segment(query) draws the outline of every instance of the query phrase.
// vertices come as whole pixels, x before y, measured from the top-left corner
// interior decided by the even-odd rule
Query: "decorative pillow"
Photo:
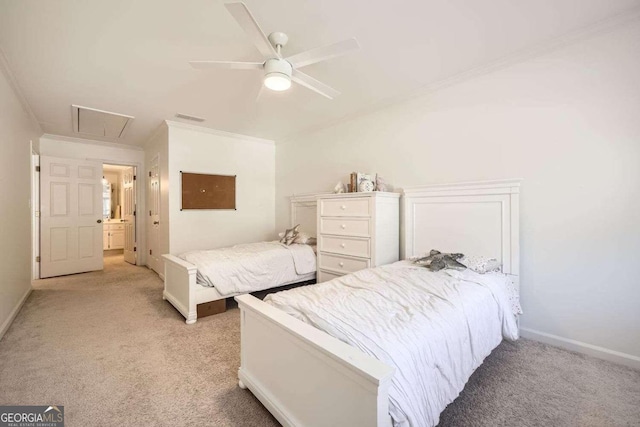
[[[501,272],[502,263],[495,258],[485,257],[487,256],[481,256],[467,255],[458,261],[464,265],[471,270],[476,272],[480,274],[484,274],[490,272]]]
[[[314,245],[317,243],[317,239],[313,237],[312,237],[307,234],[303,232],[300,232],[295,238],[293,242],[293,243],[300,244]]]
[[[298,224],[292,228],[285,231],[283,236],[280,240],[280,242],[285,244],[288,246],[292,244],[299,233],[299,229],[300,225]]]
[[[442,253],[437,250],[431,250],[428,255],[412,259],[415,264],[423,266],[432,271],[438,271],[444,269],[464,270],[468,267],[457,261],[465,256],[459,253]]]

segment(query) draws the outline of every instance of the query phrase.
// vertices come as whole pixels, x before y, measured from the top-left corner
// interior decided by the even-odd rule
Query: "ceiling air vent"
[[[176,113],[178,114],[175,114],[175,117],[181,119],[197,122],[201,122],[200,123],[205,121],[205,119],[203,118],[198,117],[184,114],[180,113]]]
[[[135,117],[125,115],[76,105],[72,105],[72,113],[73,131],[79,134],[104,137],[114,139],[123,138],[128,127]]]

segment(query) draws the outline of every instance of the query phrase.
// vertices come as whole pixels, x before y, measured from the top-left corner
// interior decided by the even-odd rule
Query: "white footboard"
[[[162,255],[164,259],[164,287],[163,297],[171,303],[185,318],[187,324],[192,324],[196,322],[197,318],[196,285],[196,276],[197,268],[193,265],[173,255]]]
[[[285,426],[390,426],[388,389],[395,369],[319,330],[298,320],[250,295],[235,297],[241,310],[241,366],[239,370],[239,387],[248,387],[270,412]]]

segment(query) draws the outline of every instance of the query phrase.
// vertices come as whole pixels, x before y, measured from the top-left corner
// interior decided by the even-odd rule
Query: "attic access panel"
[[[181,210],[192,209],[236,209],[236,175],[219,175],[181,172],[182,190],[182,203]]]
[[[123,138],[134,117],[122,114],[105,111],[76,105],[72,105],[72,116],[73,132],[79,134],[103,137],[113,139],[118,139]]]

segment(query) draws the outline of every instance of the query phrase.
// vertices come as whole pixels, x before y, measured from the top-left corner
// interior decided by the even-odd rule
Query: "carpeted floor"
[[[236,373],[239,363],[239,313],[237,309],[199,320],[195,325],[185,325],[184,320],[161,296],[162,283],[156,275],[145,268],[130,266],[116,256],[107,259],[104,271],[44,280],[39,282],[12,326],[0,343],[0,404],[65,405],[67,426],[178,426],[197,425],[228,426],[274,426],[278,424],[248,390],[238,389]],[[472,377],[460,397],[443,412],[440,426],[640,426],[640,372],[631,369],[527,340],[521,340],[514,344],[502,343]]]

